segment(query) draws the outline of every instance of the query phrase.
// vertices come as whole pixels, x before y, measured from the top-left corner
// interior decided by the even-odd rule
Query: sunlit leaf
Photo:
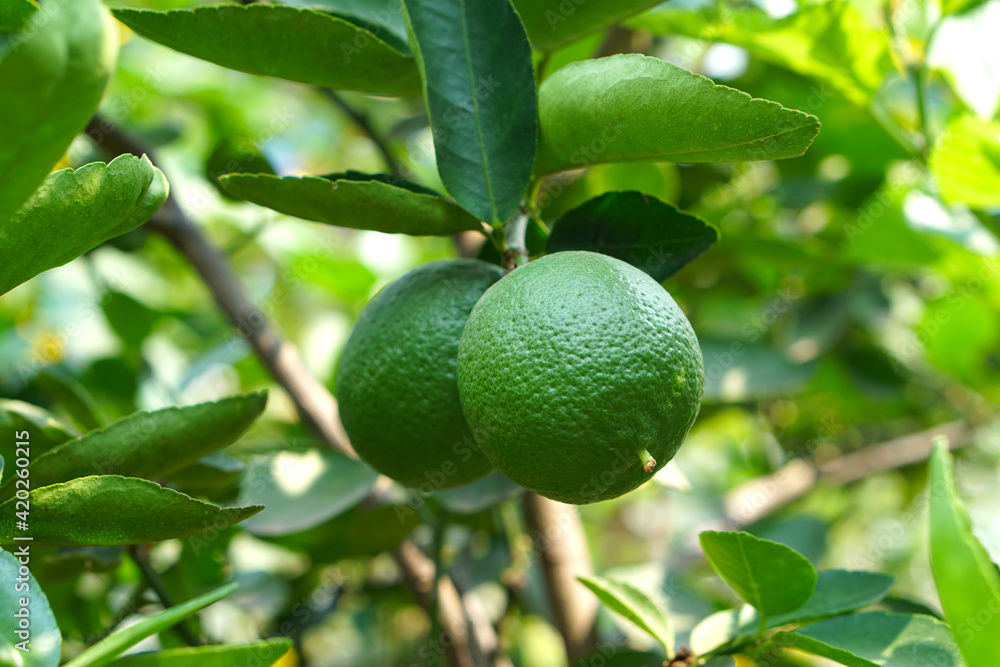
[[[974,534],[969,516],[958,494],[954,468],[946,439],[941,438],[936,441],[932,455],[928,483],[930,494],[930,550],[932,571],[941,603],[962,653],[969,665],[1000,664],[1000,644],[995,640],[1000,634],[1000,575],[984,547]]]
[[[569,64],[544,81],[539,89],[540,143],[536,171],[543,173],[582,168],[599,163],[630,161],[717,162],[782,159],[803,154],[819,130],[818,118],[714,83],[706,78],[657,58],[628,54]]]

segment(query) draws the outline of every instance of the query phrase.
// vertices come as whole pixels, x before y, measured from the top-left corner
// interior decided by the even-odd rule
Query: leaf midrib
[[[468,32],[468,25],[466,15],[466,0],[459,0],[461,12],[461,21],[464,52],[470,92],[473,108],[473,114],[481,160],[486,190],[492,215],[492,222],[497,222],[497,210],[485,148],[484,139],[479,110],[478,100],[476,96],[474,81],[474,72],[471,57],[471,47]]]

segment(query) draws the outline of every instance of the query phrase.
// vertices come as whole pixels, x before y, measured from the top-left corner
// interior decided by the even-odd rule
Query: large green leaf
[[[113,21],[99,0],[75,0],[71,2],[57,2],[43,12],[36,12],[24,32],[10,36],[9,52],[0,62],[0,123],[4,138],[0,145],[0,224],[5,224],[13,213],[29,198],[63,154],[75,135],[83,129],[97,107],[109,76],[114,69],[117,51],[117,34]],[[12,256],[5,243],[0,252],[5,265]],[[18,248],[18,254],[30,248]]]
[[[342,177],[332,180],[326,177],[281,177],[264,174],[230,174],[220,178],[219,182],[226,191],[236,197],[303,219],[344,227],[414,235],[450,235],[460,231],[481,228],[478,220],[451,201],[429,191],[414,190],[412,184],[396,181],[380,180],[373,176],[368,180]]]
[[[458,203],[479,219],[494,224],[503,222],[518,206],[530,180],[537,142],[537,101],[530,47],[525,30],[509,2],[492,0],[404,0],[405,15],[415,56],[419,64],[433,135],[438,170],[445,187]]]
[[[589,589],[610,609],[627,619],[656,639],[663,647],[668,657],[674,656],[674,634],[667,611],[655,600],[639,589],[627,583],[596,576],[581,576],[577,579]]]
[[[983,546],[973,533],[970,518],[958,494],[953,464],[946,440],[941,438],[935,444],[931,459],[929,480],[930,496],[930,550],[932,571],[945,616],[953,629],[961,651],[970,666],[1000,664],[1000,576]]]
[[[116,17],[139,34],[178,51],[236,70],[316,85],[383,95],[414,95],[420,92],[419,79],[414,59],[358,24],[327,12],[278,5],[250,4],[211,6],[166,11],[119,9],[113,11]]]
[[[132,654],[118,659],[111,664],[115,667],[232,667],[238,665],[252,665],[256,667],[267,667],[278,661],[292,646],[292,639],[280,638],[247,643],[176,648],[161,651]]]
[[[598,163],[633,161],[714,162],[782,159],[803,154],[820,129],[817,118],[712,82],[706,78],[656,58],[631,54],[572,63],[553,74],[539,88],[540,141],[536,169],[540,174],[581,168]]]
[[[803,556],[785,545],[761,539],[744,532],[725,532],[705,531],[700,534],[700,542],[710,565],[744,600],[766,617],[792,612],[805,604],[816,588],[817,574],[811,563]]]
[[[27,531],[17,528],[13,498],[0,505],[0,544],[12,544],[14,535],[31,535],[34,544],[60,546],[109,546],[158,541],[221,529],[244,520],[262,510],[263,506],[223,507],[195,499],[147,480],[111,475],[78,477],[68,482],[33,489],[30,494],[30,523]]]
[[[865,612],[840,616],[811,625],[791,633],[779,633],[773,640],[774,645],[798,649],[833,660],[850,667],[965,667],[947,625],[929,616],[876,612]]]
[[[892,575],[864,571],[828,570],[818,573],[816,588],[808,601],[796,610],[770,617],[767,624],[770,629],[790,624],[805,624],[824,618],[857,610],[877,602],[887,595],[893,583]],[[751,639],[759,629],[760,617],[752,607],[746,606],[740,609],[723,611],[709,616],[696,625],[691,634],[691,645],[696,654],[704,654],[734,640],[739,642]]]
[[[628,17],[657,4],[661,0],[575,0],[568,2],[564,0],[511,0],[524,24],[532,44],[536,49],[548,51],[571,42],[585,35],[613,25]]]
[[[30,542],[20,542],[9,550],[15,554],[0,551],[0,603],[0,665],[11,665],[19,667],[57,667],[60,659],[62,638],[46,596],[30,572],[19,572],[22,564],[16,554]],[[30,626],[27,630],[20,627],[20,620],[26,620]],[[27,606],[22,606],[21,601],[27,599]]]
[[[75,170],[66,168],[47,176],[41,186],[11,218],[0,221],[0,256],[5,257],[0,267],[0,295],[43,271],[62,265],[109,239],[134,229],[152,216],[162,205],[167,195],[167,183],[162,173],[145,158],[123,155],[108,163],[91,163]]]
[[[442,506],[450,512],[460,514],[475,514],[489,509],[507,500],[518,497],[523,494],[525,490],[498,471],[494,471],[473,482],[458,487],[436,491],[433,496]]]
[[[756,8],[736,11],[730,8],[696,10],[676,8],[668,4],[634,19],[629,24],[663,34],[676,34],[703,40],[730,43],[746,49],[755,56],[822,82],[860,106],[867,108],[885,76],[893,71],[887,30],[870,26],[855,5],[846,0],[834,0],[830,2],[805,5],[795,13],[780,20],[774,20],[764,11]],[[817,105],[823,102],[817,96]]]
[[[563,215],[553,228],[547,243],[548,252],[575,250],[587,250],[610,255],[636,266],[660,282],[673,275],[718,240],[718,230],[693,214],[683,212],[672,205],[640,192],[608,192],[590,200]]]
[[[267,393],[255,393],[192,406],[174,407],[152,412],[137,412],[103,429],[92,431],[76,439],[65,443],[34,459],[29,467],[32,486],[38,488],[92,474],[112,474],[130,477],[162,478],[193,463],[202,457],[234,442],[245,432],[265,408]],[[13,482],[0,486],[0,503],[14,494]]]
[[[239,502],[244,505],[263,505],[268,509],[245,522],[244,528],[258,535],[282,535],[306,530],[325,522],[353,507],[369,494],[379,475],[372,469],[360,461],[329,450],[312,449],[302,453],[284,452],[252,465],[244,477],[241,486]]]
[[[949,202],[962,202],[974,208],[994,208],[1000,206],[1000,122],[981,120],[970,114],[960,116],[949,124],[945,133],[940,137],[929,158],[929,163],[938,185],[942,198]]]
[[[232,583],[183,603],[174,606],[119,630],[106,637],[89,648],[65,665],[65,667],[102,667],[112,662],[116,656],[143,639],[170,627],[191,615],[225,597],[237,588],[238,584]]]

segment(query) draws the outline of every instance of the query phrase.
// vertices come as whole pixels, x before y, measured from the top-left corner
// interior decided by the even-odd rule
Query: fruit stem
[[[503,265],[508,271],[528,263],[528,255],[525,238],[528,221],[527,210],[523,207],[519,207],[517,211],[505,222],[503,227],[505,235],[503,258]]]
[[[640,460],[643,465],[643,468],[646,473],[652,473],[657,463],[656,461],[646,449],[642,449],[638,454]]]

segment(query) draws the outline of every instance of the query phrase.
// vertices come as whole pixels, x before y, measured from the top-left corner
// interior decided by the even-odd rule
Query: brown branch
[[[578,509],[574,506],[557,502],[532,493],[526,493],[523,503],[526,525],[543,571],[547,595],[556,625],[564,641],[569,662],[573,664],[588,655],[594,644],[594,626],[598,605],[597,599],[577,581],[576,576],[594,574],[591,559]]]
[[[164,236],[192,265],[201,276],[221,310],[227,315],[241,337],[246,339],[277,382],[289,393],[301,417],[320,437],[325,444],[352,457],[357,458],[339,421],[335,399],[326,388],[311,375],[296,348],[283,339],[280,332],[246,294],[228,260],[202,233],[185,214],[171,193],[164,205],[146,225]],[[444,627],[451,629],[451,647],[444,647],[453,660],[454,667],[475,667],[482,663],[471,661],[478,654],[470,642],[474,637],[468,632],[459,632],[459,621],[468,618],[462,599],[450,579],[442,577],[440,583],[440,616]],[[113,154],[146,154],[154,164],[158,162],[151,147],[102,118],[95,116],[88,125],[86,132],[100,147]],[[427,580],[426,568],[434,565],[413,542],[407,541],[398,549],[397,558],[407,584],[416,592],[425,591],[417,599],[427,609],[432,576]],[[488,644],[497,645],[494,628],[476,628]]]
[[[802,459],[794,459],[773,474],[752,480],[731,491],[725,499],[726,521],[731,529],[751,525],[804,496],[821,480],[842,486],[857,481],[875,472],[899,468],[926,460],[931,453],[933,437],[945,435],[953,449],[971,443],[974,431],[973,427],[964,421],[953,421],[820,463],[815,463]]]

